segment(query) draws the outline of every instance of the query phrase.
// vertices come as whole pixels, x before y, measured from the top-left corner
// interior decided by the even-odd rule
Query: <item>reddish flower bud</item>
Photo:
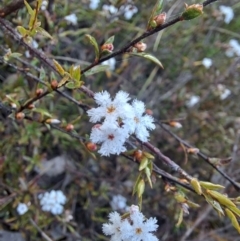
[[[33,104],[29,104],[31,105],[27,105],[29,106],[26,108],[31,109],[35,108],[35,105]]]
[[[134,152],[134,159],[135,159],[140,162],[143,156],[143,152],[140,150],[138,150]]]
[[[16,112],[15,118],[18,120],[23,120],[25,116],[26,115],[22,112],[18,112],[17,114]]]
[[[146,50],[147,46],[146,44],[142,42],[139,42],[134,45],[134,46],[137,50],[137,52],[144,52]]]
[[[74,130],[74,125],[70,124],[67,124],[66,128],[65,126],[66,131],[70,132],[70,131]]]
[[[182,127],[182,124],[180,122],[174,121],[170,121],[169,124],[170,126],[178,129]]]
[[[155,16],[153,19],[155,21],[157,26],[159,26],[165,23],[166,19],[166,15],[167,16],[165,12],[164,12],[160,14]]]
[[[101,46],[101,50],[104,51],[111,53],[113,51],[114,47],[112,43],[106,43]]]
[[[152,116],[153,115],[153,111],[151,109],[147,109],[146,108],[145,113]]]
[[[36,90],[35,94],[38,96],[42,95],[43,93],[43,89],[40,88]]]
[[[96,144],[92,142],[88,142],[87,144],[86,142],[86,146],[88,150],[92,152],[97,150],[97,145]]]
[[[57,80],[52,80],[51,83],[51,88],[54,90],[58,88],[58,84]]]

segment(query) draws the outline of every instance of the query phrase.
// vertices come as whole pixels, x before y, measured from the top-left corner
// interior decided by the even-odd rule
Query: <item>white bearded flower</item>
[[[106,90],[102,92],[94,94],[94,98],[99,107],[90,109],[87,112],[90,117],[90,121],[94,123],[99,122],[102,118],[106,118],[107,122],[113,122],[117,120],[120,118],[123,120],[132,116],[133,116],[133,111],[131,105],[127,103],[129,99],[130,99],[128,94],[127,93],[123,91],[119,91],[116,95],[115,99],[112,102],[110,95]]]
[[[102,228],[105,235],[111,236],[111,241],[158,241],[158,239],[152,232],[156,231],[158,227],[156,218],[152,218],[146,219],[142,213],[137,209],[135,208],[136,206],[132,205],[130,208],[130,216],[127,218],[123,219],[122,220],[120,215],[116,212],[114,212],[110,213],[109,218],[110,223],[106,224],[103,224],[103,228]],[[134,207],[131,213],[131,210],[133,206],[135,206]]]
[[[149,131],[147,130],[151,130],[155,129],[155,126],[153,117],[147,114],[144,115],[145,111],[145,106],[143,102],[142,101],[134,100],[132,104],[133,109],[134,113],[134,117],[125,121],[123,121],[124,125],[123,127],[128,129],[132,135],[133,132],[136,136],[138,138],[143,142],[145,142],[147,141],[149,136]]]
[[[106,122],[102,125],[98,125],[92,128],[92,132],[91,133],[90,138],[93,143],[98,143],[98,144],[102,143],[99,153],[104,156],[108,156],[111,154],[119,154],[122,152],[126,151],[126,147],[125,149],[124,144],[129,135],[127,131],[117,125],[117,122],[113,123],[109,122],[109,123]]]

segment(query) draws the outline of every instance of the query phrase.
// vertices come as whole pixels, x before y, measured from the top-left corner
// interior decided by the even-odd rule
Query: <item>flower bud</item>
[[[38,96],[42,95],[43,93],[43,89],[40,88],[36,90],[35,94]]]
[[[155,16],[153,19],[155,22],[157,26],[159,26],[165,23],[166,19],[166,15],[167,16],[165,12],[164,12],[160,14]]]
[[[35,107],[35,105],[33,104],[29,104],[27,108],[30,109],[36,108]]]
[[[192,154],[198,154],[199,153],[199,149],[197,148],[188,148],[187,151],[187,153]]]
[[[150,109],[146,109],[145,113],[152,116],[153,115],[153,111]]]
[[[186,8],[181,17],[182,20],[190,20],[195,18],[203,14],[203,5],[201,4],[195,4],[188,6],[186,3],[185,6]]]
[[[65,126],[66,131],[70,132],[70,131],[74,130],[74,125],[70,124],[67,124],[66,128]]]
[[[111,43],[106,43],[102,45],[101,48],[102,52],[112,53],[112,52],[114,48],[113,44]]]
[[[45,123],[50,124],[57,124],[61,123],[61,121],[57,119],[47,119],[45,122]]]
[[[16,112],[15,118],[18,120],[23,120],[25,116],[26,115],[22,112],[18,112],[17,114]]]
[[[142,42],[139,42],[134,45],[134,46],[137,50],[137,52],[144,52],[146,50],[147,46],[146,44]]]
[[[86,146],[88,150],[92,152],[97,150],[97,145],[96,144],[92,142],[88,142],[87,144],[86,142]]]
[[[54,90],[58,88],[58,84],[57,80],[52,80],[51,83],[51,88]]]
[[[17,107],[18,106],[14,103],[12,103],[10,104],[13,109],[16,109]]]
[[[178,128],[176,129],[182,128],[182,124],[180,122],[174,121],[170,121],[169,124],[171,127]]]
[[[141,161],[141,160],[143,156],[143,152],[140,150],[138,150],[134,152],[134,159],[138,160],[136,161]]]

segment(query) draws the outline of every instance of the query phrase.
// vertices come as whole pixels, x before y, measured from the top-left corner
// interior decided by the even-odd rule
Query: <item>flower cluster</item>
[[[37,197],[40,199],[40,204],[43,211],[50,212],[54,215],[58,215],[62,213],[64,209],[63,206],[66,202],[66,197],[61,190],[56,190],[58,191],[53,190],[52,191],[44,193],[45,194],[41,194]]]
[[[110,213],[109,215],[109,219],[110,223],[103,224],[102,230],[105,235],[111,236],[111,241],[146,241],[144,240],[153,241],[157,241],[158,239],[154,234],[153,236],[152,232],[156,231],[158,227],[156,218],[152,218],[146,219],[137,206],[131,205],[130,210],[129,217],[125,219],[122,219],[119,213],[115,212]]]
[[[224,23],[225,22],[227,24],[229,24],[232,20],[234,17],[234,13],[232,8],[228,6],[221,5],[220,7],[219,5],[220,12],[224,15],[225,15]]]
[[[94,123],[98,123],[103,120],[102,124],[97,124],[93,126],[90,138],[92,142],[97,144],[102,143],[102,145],[99,151],[101,155],[109,156],[111,154],[119,154],[122,152],[126,151],[124,144],[127,139],[131,134],[135,134],[137,138],[143,142],[147,142],[149,135],[149,130],[153,130],[155,127],[152,116],[146,114],[144,115],[145,110],[145,106],[143,102],[136,100],[133,101],[131,105],[127,102],[130,100],[129,94],[123,91],[119,91],[116,95],[114,100],[111,99],[110,94],[106,91],[94,94],[94,98],[99,107],[91,109],[87,112],[90,118],[90,121]]]

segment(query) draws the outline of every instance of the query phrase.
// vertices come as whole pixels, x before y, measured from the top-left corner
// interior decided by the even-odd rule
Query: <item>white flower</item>
[[[104,224],[103,225],[102,229],[104,234],[109,236],[109,235],[113,236],[111,238],[112,241],[121,241],[122,239],[122,234],[120,230],[120,228],[122,224],[121,216],[117,212],[113,212],[109,214],[109,221],[112,223]]]
[[[199,96],[194,95],[190,97],[190,98],[186,103],[187,107],[189,107],[189,108],[194,106],[195,105],[199,102],[200,98]]]
[[[78,25],[77,24],[78,19],[75,13],[72,13],[72,14],[65,16],[64,19],[70,23],[74,25]]]
[[[118,10],[115,6],[111,5],[107,5],[105,3],[102,7],[103,10],[112,13],[110,14],[115,14],[119,11]]]
[[[212,65],[212,60],[209,58],[204,58],[202,61],[202,66],[203,64],[205,68],[209,69]]]
[[[123,6],[120,8],[120,12],[122,10],[124,13],[124,17],[128,20],[130,20],[134,14],[138,12],[138,8],[135,6],[130,4],[130,5]]]
[[[114,100],[112,102],[110,95],[106,90],[102,92],[94,94],[94,98],[99,107],[90,109],[87,113],[90,117],[90,121],[94,123],[95,123],[99,121],[103,118],[104,118],[109,122],[113,122],[117,120],[118,120],[118,118],[124,119],[133,117],[133,111],[131,105],[127,103],[129,99],[130,99],[128,94],[127,93],[123,91],[119,91],[116,95]]]
[[[24,203],[19,203],[16,209],[19,215],[23,215],[24,214],[28,211],[28,206]]]
[[[238,56],[240,56],[240,45],[237,40],[233,39],[232,38],[229,42],[229,49],[224,53],[228,56],[226,57],[232,57],[236,54]]]
[[[224,89],[223,93],[220,95],[220,99],[223,100],[227,98],[231,93],[232,92],[228,89]]]
[[[124,125],[124,129],[126,126],[127,128],[130,132],[131,133],[135,133],[136,137],[140,139],[142,142],[146,142],[148,140],[149,134],[148,129],[151,130],[155,129],[155,126],[153,122],[154,120],[152,116],[148,115],[147,114],[143,115],[145,112],[145,106],[143,102],[142,101],[134,100],[132,104],[134,115],[133,119],[131,119],[123,120]]]
[[[130,216],[127,218],[123,219],[122,220],[120,215],[116,212],[114,212],[110,213],[109,218],[110,223],[106,224],[103,224],[103,228],[102,229],[105,235],[111,236],[111,241],[123,241],[121,240],[128,241],[158,241],[158,239],[154,234],[153,236],[152,232],[156,231],[158,227],[156,218],[154,218],[146,219],[142,213],[137,209],[135,208],[136,206],[132,205],[130,210],[132,209],[132,212],[130,211]],[[132,208],[132,206],[134,206],[134,208]]]
[[[126,205],[127,199],[121,195],[115,195],[114,197],[113,195],[112,201],[110,203],[112,209],[115,210],[125,210],[127,207],[127,203]]]
[[[224,13],[225,17],[224,22],[227,24],[229,24],[232,20],[234,16],[234,13],[232,8],[227,6],[222,5],[220,6],[219,7],[219,8],[223,15]]]
[[[98,151],[101,155],[105,156],[109,156],[111,154],[119,154],[122,152],[126,151],[126,148],[124,147],[124,143],[128,137],[129,136],[128,132],[124,129],[118,126],[117,123],[113,123],[109,122],[111,123],[106,123],[98,127],[93,127],[91,133],[90,138],[93,143],[102,143],[100,150]]]
[[[110,69],[110,70],[114,70],[115,68],[116,63],[116,59],[115,58],[111,58],[101,63],[101,65],[108,65]]]
[[[130,217],[133,223],[132,226],[132,237],[128,240],[140,241],[144,240],[153,241],[157,241],[158,239],[156,236],[151,233],[152,232],[156,231],[158,227],[156,218],[145,219],[142,213],[140,212],[134,212],[134,213],[130,215]],[[124,232],[124,230],[121,231]]]
[[[97,8],[99,4],[100,0],[90,0],[89,8],[93,10],[97,9]]]
[[[42,1],[41,10],[45,11],[48,5],[48,1],[44,0]]]
[[[54,190],[50,191],[52,192],[48,192],[39,195],[40,203],[41,206],[43,211],[51,212],[53,215],[57,215],[62,213],[64,209],[63,206],[66,202],[66,197],[61,190],[56,191]]]

